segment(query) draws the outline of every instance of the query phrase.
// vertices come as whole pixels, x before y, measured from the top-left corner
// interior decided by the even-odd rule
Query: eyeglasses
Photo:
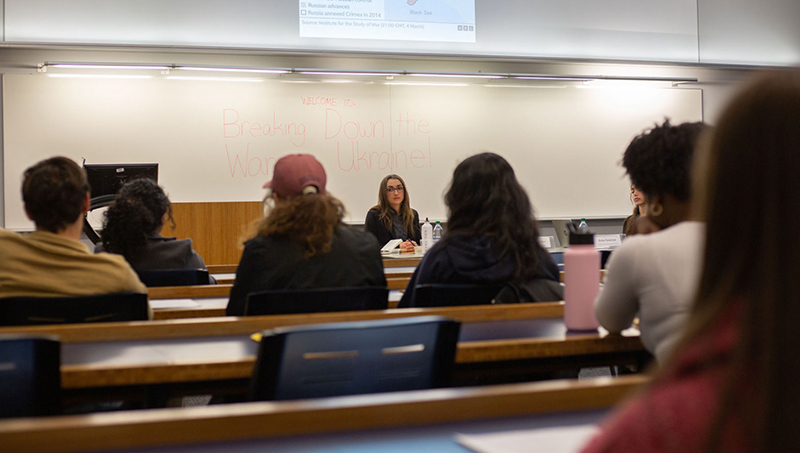
[[[401,186],[397,186],[399,187],[387,187],[386,189],[386,193],[391,193],[393,192],[402,193],[404,192],[404,188]]]

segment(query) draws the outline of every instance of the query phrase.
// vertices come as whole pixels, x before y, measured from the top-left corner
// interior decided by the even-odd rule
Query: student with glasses
[[[368,211],[365,221],[365,231],[372,233],[378,239],[378,243],[382,246],[392,239],[402,239],[401,249],[412,252],[414,246],[418,245],[421,239],[421,231],[418,212],[410,207],[410,200],[407,188],[402,178],[394,173],[383,178],[380,185],[378,195],[378,204]]]

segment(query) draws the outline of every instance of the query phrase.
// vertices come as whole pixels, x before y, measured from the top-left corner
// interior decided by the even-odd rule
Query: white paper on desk
[[[156,309],[188,308],[195,308],[200,307],[200,304],[191,299],[158,299],[154,300],[149,301],[151,308]]]
[[[456,435],[456,441],[463,446],[478,453],[533,453],[537,452],[570,453],[579,451],[599,429],[596,424],[551,428],[545,428],[497,433],[468,435],[460,434]]]

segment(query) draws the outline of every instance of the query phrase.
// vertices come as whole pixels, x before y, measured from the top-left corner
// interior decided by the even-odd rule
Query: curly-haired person
[[[643,193],[646,201],[647,217],[642,217],[636,225],[640,233],[643,221],[647,222],[648,231],[657,231],[650,234],[640,234],[628,239],[614,252],[609,260],[605,285],[595,302],[595,312],[600,325],[612,332],[618,332],[629,327],[638,313],[643,345],[661,362],[669,355],[686,322],[699,279],[704,232],[704,223],[691,220],[690,192],[692,160],[696,143],[705,127],[702,123],[686,123],[673,126],[668,120],[634,138],[624,153],[622,162],[633,185]]]
[[[136,271],[179,269],[205,269],[206,267],[201,257],[193,250],[191,239],[178,240],[174,237],[164,237],[160,234],[167,221],[174,223],[172,216],[171,202],[160,186],[152,180],[144,178],[128,182],[120,190],[114,203],[106,213],[102,234],[102,243],[96,244],[95,252],[103,251],[122,255]]]
[[[321,163],[310,154],[295,154],[281,157],[274,166],[273,179],[263,186],[269,191],[265,201],[271,202],[269,213],[258,223],[256,236],[246,242],[226,310],[228,316],[244,316],[247,295],[253,292],[269,290],[356,287],[387,287],[377,240],[373,235],[343,223],[344,205],[326,190],[327,176]]]

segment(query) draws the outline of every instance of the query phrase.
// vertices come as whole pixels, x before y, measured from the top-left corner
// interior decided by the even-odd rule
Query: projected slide
[[[300,0],[299,5],[299,37],[358,39],[377,39],[452,42],[475,42],[476,33],[475,22],[475,0],[328,0],[306,1]]]

